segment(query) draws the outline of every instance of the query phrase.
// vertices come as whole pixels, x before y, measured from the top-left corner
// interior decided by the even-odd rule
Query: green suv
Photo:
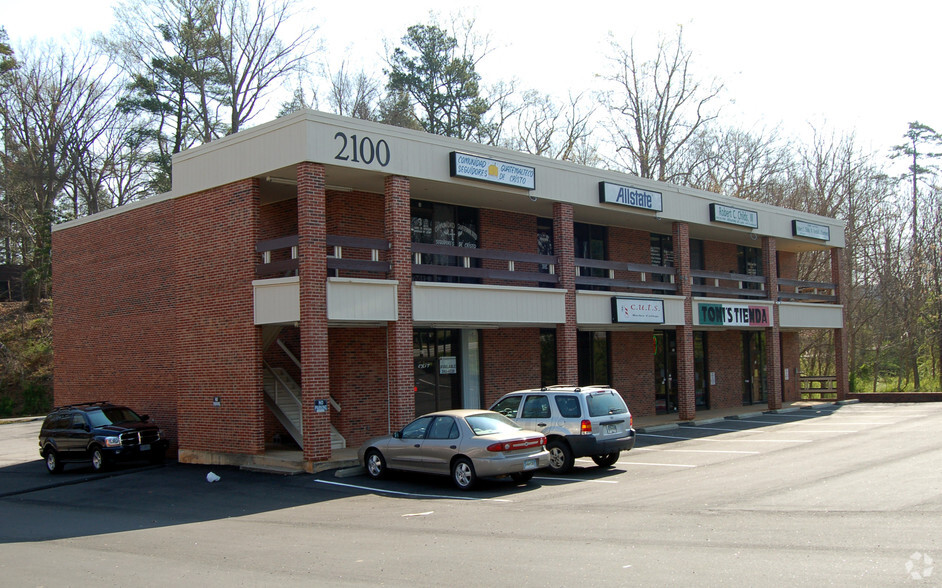
[[[617,462],[620,452],[632,449],[635,442],[635,433],[630,412],[620,394],[609,386],[553,386],[509,393],[498,400],[490,409],[510,418],[523,428],[543,433],[547,438],[547,449],[550,455],[549,468],[553,473],[566,473],[572,469],[575,458],[589,456],[599,467],[610,467]]]
[[[95,472],[104,470],[109,466],[120,461],[147,460],[153,463],[160,463],[164,459],[169,443],[158,426],[150,421],[147,415],[139,415],[129,408],[105,402],[91,402],[55,408],[45,419],[39,433],[39,449],[49,473],[59,473],[65,463],[90,463]]]

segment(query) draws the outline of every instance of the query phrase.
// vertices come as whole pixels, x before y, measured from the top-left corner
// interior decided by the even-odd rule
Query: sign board
[[[324,413],[328,412],[328,401],[325,399],[314,399],[314,413]]]
[[[753,211],[731,207],[715,203],[710,203],[710,218],[711,222],[719,222],[756,229],[758,228],[758,213]]]
[[[803,237],[826,241],[830,239],[829,226],[817,224],[793,219],[792,224],[793,235]]]
[[[664,300],[658,299],[612,297],[612,323],[636,323],[661,324],[665,323],[664,312]]]
[[[662,198],[662,193],[650,191],[639,188],[619,185],[606,182],[599,182],[599,197],[600,203],[609,203],[644,209],[659,212],[663,211]]]
[[[765,327],[771,326],[770,308],[766,306],[760,306],[741,304],[728,304],[700,303],[698,306],[699,324],[705,326],[732,326]]]
[[[449,374],[457,374],[457,364],[455,356],[443,356],[439,358],[439,368],[440,374],[444,375]]]
[[[450,152],[450,173],[452,177],[466,178],[533,190],[535,189],[535,168],[457,152]]]

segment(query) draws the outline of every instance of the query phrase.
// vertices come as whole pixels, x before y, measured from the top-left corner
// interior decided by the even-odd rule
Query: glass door
[[[654,346],[655,388],[655,406],[657,415],[677,412],[678,406],[676,367],[676,331],[655,331],[653,336]]]
[[[415,411],[417,416],[440,410],[456,408],[461,407],[460,388],[461,377],[459,367],[460,331],[448,329],[415,329],[414,334]]]
[[[742,333],[743,387],[743,405],[767,402],[766,389],[766,367],[765,344],[765,333],[757,331],[747,331]]]

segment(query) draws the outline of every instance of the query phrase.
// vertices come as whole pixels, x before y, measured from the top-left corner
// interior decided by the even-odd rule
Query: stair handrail
[[[275,341],[276,343],[295,364],[299,369],[303,369],[301,363],[281,339],[280,338]],[[328,400],[337,412],[341,412],[341,405],[330,395],[328,395]]]
[[[301,409],[303,408],[301,400],[295,395],[291,389],[277,373],[267,362],[263,362],[264,367],[268,370],[276,381],[275,392],[275,397],[274,399],[277,404],[278,400],[278,384],[280,384],[297,406]],[[303,424],[303,410],[299,410],[299,418]]]

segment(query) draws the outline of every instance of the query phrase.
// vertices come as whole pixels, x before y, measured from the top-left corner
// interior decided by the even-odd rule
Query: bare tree
[[[3,186],[7,199],[4,203],[5,213],[18,227],[27,244],[26,273],[28,300],[32,307],[38,306],[41,297],[47,290],[50,278],[50,241],[57,201],[73,178],[81,156],[105,131],[108,117],[113,110],[111,83],[95,54],[83,46],[73,50],[46,46],[41,48],[31,47],[21,53],[19,67],[11,72],[3,106],[6,128],[3,161]]]
[[[609,113],[609,129],[616,156],[612,164],[643,177],[666,181],[675,181],[685,172],[676,165],[682,150],[701,127],[716,118],[718,111],[713,107],[723,87],[716,80],[705,85],[697,81],[692,70],[692,54],[683,47],[682,29],[678,29],[676,39],[669,41],[662,39],[658,45],[657,56],[651,61],[643,61],[635,51],[633,41],[627,50],[612,39],[609,72],[601,77],[612,87],[601,94],[600,100]]]
[[[228,134],[236,133],[257,114],[264,98],[275,88],[276,84],[303,68],[314,50],[311,44],[317,30],[316,26],[303,27],[297,36],[283,40],[283,28],[295,15],[297,0],[215,0],[217,4],[211,41],[225,87],[225,94],[221,101],[228,106],[230,113]]]
[[[524,105],[516,118],[516,134],[508,143],[509,147],[537,155],[589,165],[593,163],[596,150],[591,142],[592,129],[591,122],[593,110],[584,106],[584,95],[570,95],[568,104],[558,104],[548,95],[529,90],[524,95]]]
[[[328,101],[334,112],[340,115],[367,120],[377,120],[380,97],[380,86],[379,82],[362,70],[352,76],[347,69],[347,64],[343,61],[338,70],[334,74],[327,68],[326,75],[330,82]]]

